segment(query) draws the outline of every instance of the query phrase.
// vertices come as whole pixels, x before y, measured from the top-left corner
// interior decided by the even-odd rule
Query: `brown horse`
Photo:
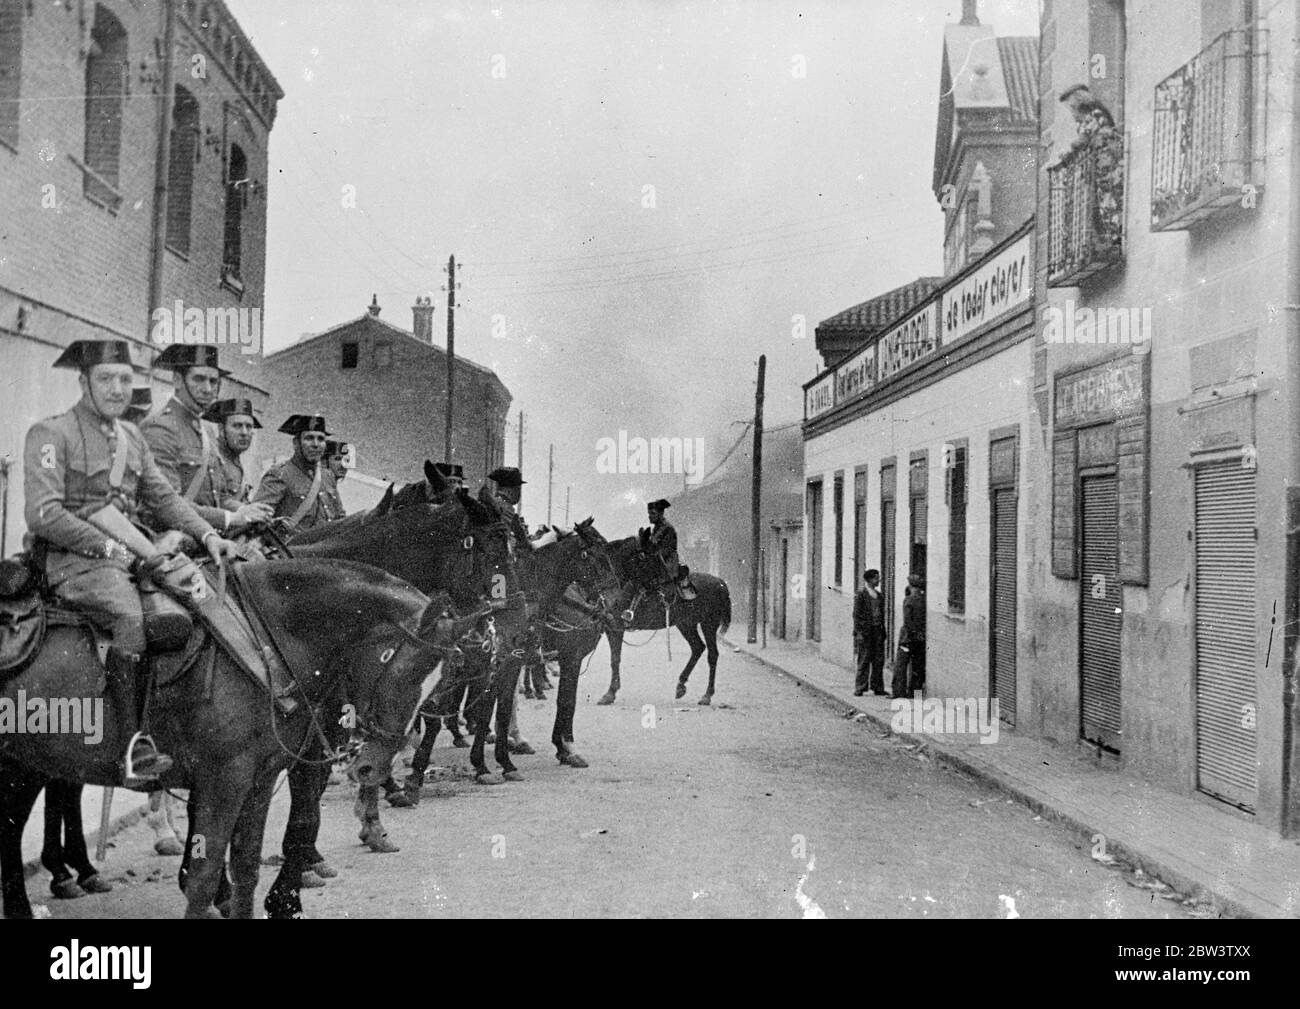
[[[611,680],[608,690],[597,703],[603,705],[612,704],[621,685],[620,670],[623,635],[626,630],[657,630],[675,627],[690,647],[690,656],[678,679],[675,696],[678,700],[685,695],[687,681],[700,658],[707,650],[709,669],[708,687],[697,703],[711,705],[714,694],[718,656],[717,635],[729,627],[731,619],[731,600],[728,586],[723,579],[707,574],[691,573],[691,581],[697,591],[697,598],[691,600],[673,599],[667,607],[654,590],[662,580],[662,567],[657,560],[646,555],[636,536],[609,543],[609,554],[619,577],[628,587],[628,595],[638,587],[649,590],[638,606],[631,622],[622,628],[608,630],[611,656]]]
[[[297,686],[301,702],[290,715],[277,714],[267,690],[255,683],[199,630],[177,672],[158,683],[150,712],[157,740],[177,761],[161,784],[191,789],[192,831],[186,917],[210,917],[228,847],[234,878],[231,917],[251,917],[267,811],[276,775],[313,741],[321,724],[336,721],[345,702],[364,741],[356,761],[356,777],[370,783],[384,779],[421,702],[438,685],[447,652],[446,624],[421,592],[374,567],[338,561],[299,560],[247,566],[242,573],[268,624],[282,630],[310,670]],[[52,778],[102,785],[120,784],[117,757],[126,745],[117,711],[104,703],[101,738],[50,731],[0,734],[0,867],[5,917],[32,917],[22,871],[21,836],[37,792]],[[37,659],[0,689],[0,696],[15,706],[39,698],[51,712],[55,703],[101,700],[103,673],[91,635],[84,627],[53,627]]]

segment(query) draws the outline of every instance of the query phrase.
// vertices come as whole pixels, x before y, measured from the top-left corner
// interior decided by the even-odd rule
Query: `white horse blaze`
[[[404,734],[409,735],[413,730],[415,723],[419,716],[420,709],[441,680],[441,672],[446,660],[440,660],[422,682],[418,701],[410,720],[407,725]]]

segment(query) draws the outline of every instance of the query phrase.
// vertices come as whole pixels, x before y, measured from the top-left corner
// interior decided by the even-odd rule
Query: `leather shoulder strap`
[[[213,444],[206,425],[201,419],[199,422],[202,445],[202,454],[199,466],[184,493],[184,499],[192,504],[196,499],[211,465],[213,450]]]
[[[320,492],[322,479],[321,473],[322,469],[321,464],[317,462],[312,482],[307,494],[300,505],[288,519],[288,525],[291,530],[296,528],[303,518],[310,513],[314,508]]]
[[[125,429],[118,420],[114,420],[115,449],[109,476],[110,487],[115,491],[120,490],[124,478],[127,459],[127,437]]]

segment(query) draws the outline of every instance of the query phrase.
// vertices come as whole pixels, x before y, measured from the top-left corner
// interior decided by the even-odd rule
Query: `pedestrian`
[[[899,645],[895,660],[891,696],[895,698],[909,698],[918,690],[924,691],[925,679],[925,636],[926,608],[923,578],[913,573],[909,576],[903,607],[903,624],[899,639]]]
[[[855,597],[853,618],[855,650],[857,655],[857,673],[855,683],[854,696],[861,696],[868,691],[875,695],[884,695],[883,670],[885,637],[884,600],[879,588],[880,575],[877,569],[867,569],[864,574],[864,584]]]

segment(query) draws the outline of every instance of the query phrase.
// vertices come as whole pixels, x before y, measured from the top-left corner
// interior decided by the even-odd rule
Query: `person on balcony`
[[[1120,254],[1123,234],[1123,137],[1110,110],[1094,95],[1086,84],[1076,84],[1061,94],[1060,101],[1068,106],[1075,120],[1078,135],[1072,145],[1071,154],[1088,160],[1084,177],[1084,186],[1091,184],[1091,251],[1094,258],[1104,260],[1116,258]]]

